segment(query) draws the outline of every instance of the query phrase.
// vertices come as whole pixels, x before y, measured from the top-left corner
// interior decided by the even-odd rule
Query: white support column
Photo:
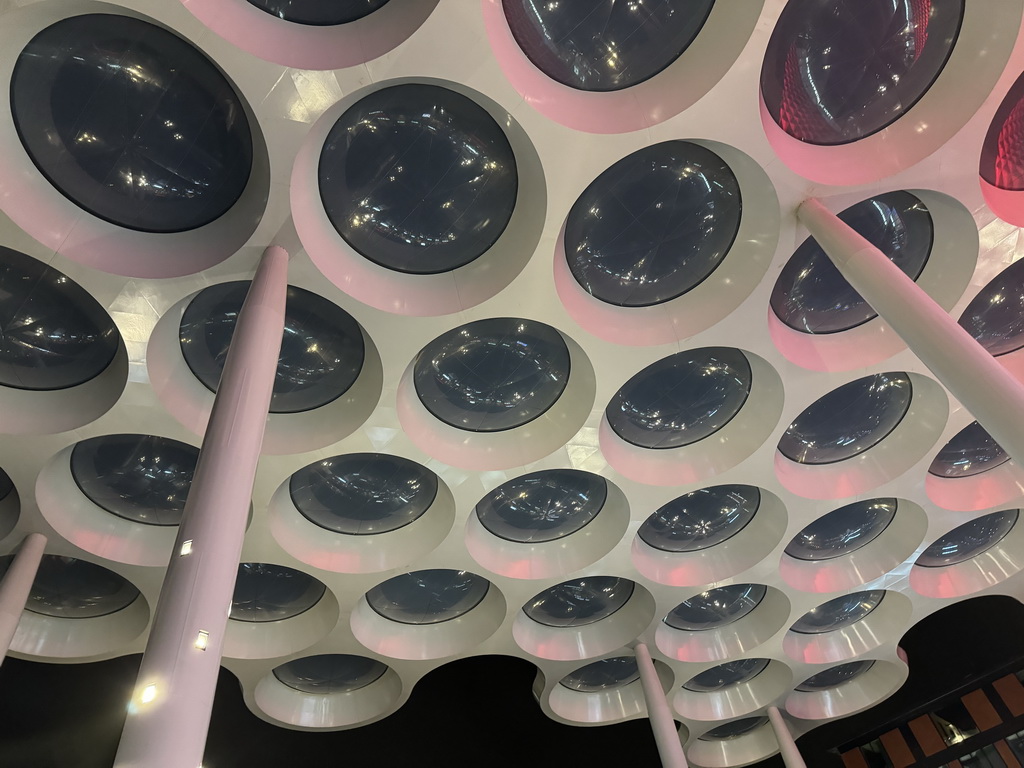
[[[1024,386],[989,353],[922,289],[879,250],[833,214],[819,201],[812,198],[801,204],[798,210],[799,218],[842,274],[883,320],[889,324],[913,352],[967,409],[1011,458],[1024,466]]]
[[[238,318],[204,438],[198,462],[162,589],[115,762],[117,768],[197,768],[202,762],[218,676],[225,630],[251,501],[251,495],[271,397],[283,333],[287,282],[288,253],[273,245],[264,252]]]
[[[8,651],[27,601],[48,540],[42,533],[30,533],[23,541],[11,564],[0,583],[0,650],[0,664]]]
[[[767,708],[768,716],[779,746],[781,755],[786,768],[806,768],[805,763],[780,711],[775,706],[771,706]]]
[[[644,643],[637,643],[634,649],[648,713],[663,768],[688,768],[677,728],[648,648]]]

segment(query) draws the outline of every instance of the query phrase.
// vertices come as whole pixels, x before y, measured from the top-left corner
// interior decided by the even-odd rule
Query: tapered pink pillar
[[[767,708],[768,716],[779,746],[781,755],[786,768],[807,768],[804,761],[780,711],[775,706],[771,706]]]
[[[225,632],[283,334],[287,281],[288,253],[273,245],[264,253],[237,321],[176,540],[164,581],[115,762],[117,768],[197,768],[202,761],[218,675]]]
[[[648,648],[644,643],[637,643],[634,649],[649,718],[662,764],[664,768],[686,768],[687,764],[676,725]]]
[[[48,539],[41,533],[30,533],[23,541],[17,553],[0,583],[0,647],[4,656],[9,649],[27,601]],[[4,658],[0,656],[0,664]]]

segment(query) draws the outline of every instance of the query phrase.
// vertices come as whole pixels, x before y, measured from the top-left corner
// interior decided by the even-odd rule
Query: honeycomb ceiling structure
[[[691,764],[712,768],[752,764],[779,751],[764,710],[779,706],[795,735],[870,707],[896,692],[909,672],[897,643],[911,626],[952,602],[986,594],[1024,595],[1024,473],[838,273],[795,216],[800,202],[815,196],[887,255],[1011,371],[1024,377],[1024,274],[1017,264],[1024,213],[1024,44],[1019,40],[1024,0],[705,0],[182,0],[0,0],[0,79],[11,84],[0,122],[0,569],[29,531],[48,535],[47,556],[11,650],[18,658],[74,664],[142,652],[245,286],[267,244],[280,243],[292,253],[284,339],[222,660],[238,678],[253,714],[287,729],[352,729],[395,713],[425,673],[460,657],[504,653],[536,664],[536,705],[557,722],[588,727],[646,716],[632,645],[648,643]]]

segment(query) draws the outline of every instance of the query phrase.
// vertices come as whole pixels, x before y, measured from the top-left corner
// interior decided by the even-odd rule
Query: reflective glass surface
[[[710,730],[698,738],[701,740],[724,740],[738,737],[750,732],[769,722],[767,716],[755,716],[732,721]]]
[[[730,250],[740,226],[741,199],[738,181],[727,164],[709,149],[686,141],[669,141],[646,147],[617,162],[595,179],[575,202],[566,221],[564,240],[567,263],[576,281],[592,295],[607,303],[628,307],[649,306],[669,301],[693,289],[713,272]]]
[[[71,557],[43,555],[25,608],[34,613],[58,618],[83,619],[103,616],[117,612],[129,606],[139,595],[138,590],[123,577],[99,565]]]
[[[487,580],[470,572],[445,569],[435,569],[412,572],[394,577],[373,588],[366,593],[366,598],[371,608],[386,619],[407,624],[434,624],[458,618],[473,609],[484,599],[490,586]]]
[[[771,294],[770,303],[775,314],[788,326],[802,332],[814,334],[833,333],[857,327],[878,315],[844,278],[813,237],[809,237],[798,248],[782,270]],[[897,191],[880,195],[861,202],[839,213],[838,217],[886,255],[906,274],[915,281],[923,272],[932,248],[934,233],[932,217],[923,203],[909,192]]]
[[[1009,461],[1009,456],[976,420],[956,434],[939,452],[929,467],[929,473],[940,477],[959,478],[974,476],[995,468]]]
[[[614,91],[638,84],[656,75],[678,58],[697,36],[710,13],[714,0],[690,0],[682,4],[669,0],[645,0],[641,2],[623,2],[619,0],[503,0],[504,13],[515,40],[534,65],[552,79],[576,89],[588,91]]]
[[[1001,189],[1017,191],[1024,190],[1024,74],[1014,82],[1000,105],[991,123],[983,144],[979,168],[980,176],[989,183]]]
[[[111,318],[99,303],[80,286],[62,273],[23,253],[0,246],[0,362],[0,385],[26,390],[55,390],[76,386],[92,379],[106,369],[116,354],[121,336]]]
[[[908,374],[899,372],[877,374],[852,381],[835,389],[813,403],[795,418],[779,441],[778,449],[787,459],[804,464],[827,464],[849,459],[877,445],[895,429],[909,410],[912,397],[912,386]]]
[[[290,496],[298,511],[309,520],[320,527],[343,534],[366,535],[390,532],[409,524],[424,514],[434,501],[438,490],[438,478],[433,472],[414,462],[400,457],[374,453],[361,453],[336,456],[312,463],[294,473],[289,480]]]
[[[329,133],[321,153],[319,167],[320,194],[329,220],[350,246],[364,257],[386,268],[418,275],[448,272],[476,260],[496,242],[510,221],[519,191],[515,155],[500,125],[481,107],[461,94],[435,85],[407,84],[388,87],[371,93],[346,110]]]
[[[14,489],[14,485],[13,482],[7,473],[2,469],[0,469],[0,501],[2,501],[8,497]]]
[[[345,24],[366,17],[386,4],[389,0],[247,0],[250,4],[286,21],[300,24],[322,26]]]
[[[248,622],[270,622],[284,620],[298,615],[312,608],[324,595],[326,588],[324,584],[312,576],[288,567],[274,564],[249,562],[239,564],[229,616],[234,620]]]
[[[376,660],[360,656],[340,654],[325,654],[296,659],[281,665],[273,669],[273,674],[282,684],[301,692],[316,695],[325,695],[345,693],[358,690],[367,686],[379,679],[388,670],[388,666]]]
[[[826,602],[807,612],[790,627],[790,631],[802,634],[820,634],[840,629],[851,625],[863,619],[880,604],[885,594],[885,590],[874,590],[857,592],[842,596]]]
[[[745,403],[751,387],[751,368],[743,353],[734,348],[709,347],[679,352],[656,362],[636,374],[619,389],[606,408],[606,417],[614,432],[625,441],[644,448],[659,449],[675,448],[691,444],[710,436],[728,423]]]
[[[176,525],[180,523],[200,449],[169,438],[134,434],[117,434],[91,438],[77,443],[71,452],[70,465],[72,477],[85,496],[96,505],[117,516],[137,522],[152,525]]]
[[[288,286],[284,332],[270,407],[271,413],[297,413],[323,406],[344,394],[357,379],[362,368],[365,350],[361,329],[353,317],[329,300],[295,286]],[[181,352],[193,374],[210,390],[216,392],[238,316],[250,285],[248,280],[213,285],[200,291],[187,306],[182,316],[179,331]]]
[[[526,543],[535,543],[555,540],[573,533],[588,524],[603,508],[607,495],[607,482],[600,476],[583,471],[560,469],[530,473],[506,482],[489,493],[477,504],[475,512],[482,525],[493,534],[507,540]]]
[[[801,560],[826,560],[846,555],[868,544],[880,535],[892,521],[897,511],[897,500],[893,498],[879,498],[855,502],[832,511],[812,522],[798,533],[785,548],[785,554]]]
[[[690,552],[702,550],[720,544],[738,533],[752,520],[760,504],[760,491],[753,486],[739,485],[723,485],[703,489],[683,495],[664,505],[644,521],[638,531],[639,538],[652,547],[669,552]]]
[[[942,567],[966,561],[983,553],[1003,539],[1010,531],[1018,520],[1020,510],[1013,509],[994,512],[964,523],[945,534],[925,549],[914,564],[925,567]]]
[[[874,664],[873,659],[863,661],[855,661],[832,667],[809,677],[796,687],[796,691],[807,692],[815,692],[837,687],[852,680],[868,671]]]
[[[622,687],[639,679],[639,672],[635,656],[620,656],[611,658],[599,660],[586,665],[563,677],[559,684],[572,690],[585,693],[598,692],[614,688]]]
[[[964,11],[964,0],[932,0],[905,2],[890,0],[789,0],[778,20],[768,45],[761,74],[761,90],[768,112],[784,131],[804,142],[822,145],[844,144],[871,135],[897,120],[925,94],[942,70],[957,40]]]
[[[627,579],[609,576],[590,576],[561,583],[535,595],[522,609],[528,617],[541,624],[553,627],[576,627],[594,623],[610,616],[626,604],[633,593],[635,584]]]
[[[987,284],[970,302],[959,320],[959,324],[963,327],[992,355],[999,356],[1013,352],[1024,346],[1024,259],[1020,259],[1008,266]]]
[[[714,692],[750,681],[764,670],[769,665],[769,659],[763,658],[750,658],[724,663],[698,674],[682,685],[684,689],[696,692]]]
[[[215,220],[233,206],[247,185],[253,158],[253,145],[246,113],[236,92],[216,66],[194,46],[163,28],[138,19],[120,15],[88,14],[62,19],[36,35],[19,56],[11,81],[11,105],[17,132],[30,158],[56,189],[90,214],[130,229],[152,232],[173,232],[194,229]]]
[[[436,338],[421,350],[415,361],[413,375],[416,392],[424,407],[442,422],[466,431],[495,432],[522,426],[545,413],[557,400],[565,389],[570,371],[569,350],[560,333],[550,326],[536,321],[513,318],[493,318],[473,322],[453,329]]]
[[[713,589],[695,596],[679,604],[664,619],[665,623],[672,628],[688,631],[701,631],[719,628],[739,620],[751,613],[762,601],[767,592],[767,587],[759,584],[741,583]]]

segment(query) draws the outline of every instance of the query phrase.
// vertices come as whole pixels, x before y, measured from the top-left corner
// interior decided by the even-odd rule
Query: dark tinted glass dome
[[[968,305],[958,322],[988,351],[995,356],[1011,353],[1024,346],[1024,258],[1014,262],[989,282]]]
[[[557,400],[565,389],[570,371],[570,357],[568,348],[560,333],[550,326],[536,321],[514,318],[492,318],[473,322],[453,329],[436,338],[420,351],[414,365],[414,385],[420,400],[426,409],[441,421],[457,428],[475,432],[495,432],[522,426],[545,413]]]
[[[407,84],[381,89],[364,97],[343,114],[327,136],[319,162],[319,190],[328,218],[347,243],[363,256],[384,267],[405,273],[428,274],[452,271],[477,259],[498,240],[511,218],[519,190],[515,155],[501,127],[483,108],[461,94],[435,85]]]
[[[617,162],[592,182],[572,206],[566,222],[564,242],[568,267],[579,284],[596,298],[611,304],[628,307],[649,306],[669,301],[693,289],[714,271],[732,246],[740,226],[741,202],[739,184],[728,165],[714,153],[700,145],[682,141],[669,141],[646,147]]]
[[[522,609],[528,617],[541,624],[553,627],[576,627],[594,623],[610,616],[626,604],[633,593],[635,584],[627,579],[609,576],[590,576],[561,583],[535,595]]]
[[[563,677],[560,682],[561,685],[572,690],[585,693],[601,692],[609,689],[622,687],[638,680],[640,675],[635,657],[631,656],[620,656],[611,658],[599,660],[586,665]]]
[[[916,565],[927,567],[942,567],[966,561],[983,553],[1003,539],[1010,531],[1018,520],[1019,510],[1013,509],[994,512],[972,520],[957,527],[945,534],[925,549],[916,561]]]
[[[55,390],[76,386],[94,378],[107,368],[117,352],[120,336],[111,318],[95,299],[80,286],[60,272],[25,254],[0,246],[0,350],[0,385],[26,390]]]
[[[849,682],[868,671],[874,664],[873,660],[851,662],[832,667],[809,677],[796,687],[796,691],[807,692],[815,692],[837,687]]]
[[[352,692],[365,687],[379,679],[388,670],[388,666],[376,660],[360,656],[340,654],[327,654],[296,659],[281,665],[273,669],[273,674],[282,684],[301,692],[316,695],[326,695]]]
[[[723,485],[703,489],[683,495],[664,505],[644,521],[638,531],[639,538],[652,547],[669,552],[691,552],[706,549],[721,543],[735,535],[752,520],[760,504],[760,491],[753,486],[739,485]]]
[[[909,409],[912,397],[912,386],[908,374],[900,372],[877,374],[852,381],[830,392],[806,408],[789,426],[778,444],[778,449],[787,459],[804,464],[828,464],[851,458],[875,446],[891,433],[902,420]]]
[[[785,548],[785,554],[801,560],[826,560],[846,555],[866,545],[879,536],[893,520],[897,510],[897,501],[893,498],[881,498],[855,502],[837,509],[819,518],[800,531]]]
[[[820,634],[844,628],[862,620],[880,604],[885,594],[885,590],[873,590],[857,592],[841,596],[817,606],[802,616],[790,627],[790,631],[802,634]]]
[[[809,237],[800,246],[784,267],[773,289],[770,300],[773,311],[786,325],[802,332],[814,334],[832,333],[854,328],[874,318],[878,315],[844,278],[813,237]],[[880,195],[861,202],[839,213],[837,217],[885,254],[906,274],[915,281],[923,272],[932,248],[934,233],[932,217],[923,203],[909,192],[898,191]]]
[[[710,13],[714,0],[692,0],[682,5],[672,0],[645,0],[641,2],[621,2],[617,0],[572,0],[560,2],[545,0],[503,0],[504,11],[514,38],[531,62],[549,77],[572,88],[587,91],[614,91],[638,84],[656,75],[677,59],[695,39]]]
[[[101,566],[77,558],[44,554],[38,570],[25,608],[34,613],[58,618],[81,619],[100,617],[120,611],[130,605],[139,596],[139,591],[123,577]]]
[[[753,658],[724,663],[712,668],[693,677],[682,685],[684,689],[696,692],[713,692],[748,682],[762,672],[769,665],[769,659],[763,658]]]
[[[371,608],[386,619],[402,623],[419,625],[439,623],[457,618],[478,606],[487,594],[490,584],[486,579],[468,572],[444,569],[414,571],[394,577],[373,588],[365,596]]]
[[[288,619],[307,611],[319,602],[326,590],[325,585],[314,577],[286,566],[271,564],[250,562],[239,564],[230,612],[230,619],[247,622],[270,622]]]
[[[745,403],[751,387],[751,370],[747,359],[741,351],[731,348],[710,347],[680,352],[658,361],[639,372],[622,386],[606,408],[606,417],[614,432],[625,441],[644,448],[659,449],[675,448],[691,444],[710,436],[728,423]]]
[[[929,467],[929,473],[940,477],[959,478],[977,475],[995,468],[1009,461],[1010,457],[976,420],[956,434],[939,452]]]
[[[235,204],[248,183],[253,157],[253,145],[245,110],[233,87],[209,59],[189,43],[161,27],[125,15],[87,14],[63,19],[34,36],[19,57],[11,81],[11,106],[18,134],[29,155],[44,176],[67,198],[93,215],[129,229],[162,233],[195,229],[215,220]]]
[[[325,26],[345,24],[366,17],[386,4],[389,0],[247,0],[250,4],[286,21],[308,25]]]
[[[964,10],[964,0],[930,0],[903,2],[888,0],[789,0],[778,20],[768,45],[761,74],[761,92],[770,115],[783,130],[801,141],[822,145],[844,144],[871,135],[897,120],[925,94],[942,70],[958,37]]]
[[[327,299],[295,286],[288,286],[284,333],[270,408],[271,413],[295,413],[311,410],[331,402],[346,392],[357,379],[362,368],[365,352],[363,338],[359,325],[348,313]],[[199,380],[210,390],[216,392],[238,316],[250,285],[248,280],[211,285],[196,295],[183,312],[179,330],[181,350],[187,364]]]
[[[1024,190],[1024,74],[1014,83],[1000,105],[991,123],[983,144],[979,168],[980,175],[987,182],[1001,189],[1016,191]]]
[[[76,444],[71,453],[70,464],[72,477],[85,496],[96,505],[117,516],[140,523],[155,525],[176,525],[180,522],[199,454],[199,449],[170,438],[132,434],[116,434],[87,439]]]
[[[725,740],[739,737],[760,727],[768,722],[768,718],[764,716],[755,716],[732,721],[710,730],[698,738],[701,740]]]
[[[14,485],[9,475],[2,469],[0,469],[0,501],[2,501],[8,497],[14,490]]]
[[[584,527],[602,510],[607,496],[607,482],[600,476],[583,471],[559,469],[534,472],[508,481],[486,495],[477,505],[475,511],[480,522],[488,531],[506,540],[527,543],[547,542],[564,537]]]
[[[741,583],[713,589],[695,596],[679,604],[664,619],[665,623],[672,628],[688,631],[700,631],[717,629],[737,621],[751,613],[762,601],[767,592],[767,587],[759,584]]]
[[[438,490],[438,478],[433,472],[414,462],[400,457],[374,453],[362,453],[331,457],[306,466],[292,475],[289,482],[290,496],[298,511],[309,520],[320,527],[343,534],[366,535],[390,532],[409,524],[424,514],[434,501]]]

